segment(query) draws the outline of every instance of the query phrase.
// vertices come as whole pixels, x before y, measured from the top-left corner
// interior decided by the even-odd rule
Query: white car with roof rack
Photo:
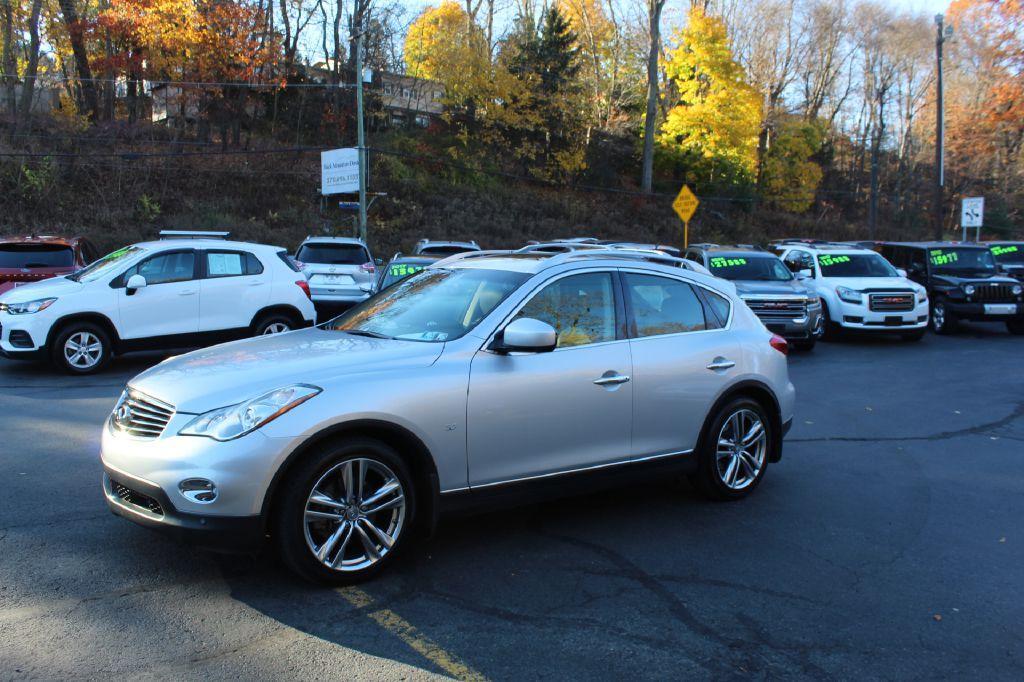
[[[161,240],[130,245],[109,254],[72,274],[22,286],[0,296],[0,354],[13,359],[48,359],[72,374],[87,374],[100,370],[113,355],[138,350],[194,347],[239,337],[277,333],[312,325],[316,317],[306,281],[279,247],[226,240],[226,232],[162,231]]]
[[[907,278],[906,273],[898,270],[875,251],[850,245],[810,240],[785,240],[772,244],[772,249],[783,261],[789,269],[800,277],[805,285],[820,297],[826,322],[825,337],[834,336],[843,330],[896,333],[906,340],[915,341],[922,338],[928,326],[929,302],[926,289]]]

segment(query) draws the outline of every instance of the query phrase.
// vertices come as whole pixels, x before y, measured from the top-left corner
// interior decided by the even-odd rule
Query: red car
[[[98,253],[89,241],[81,237],[33,236],[0,236],[0,295],[20,285],[62,275],[70,274],[97,259]]]

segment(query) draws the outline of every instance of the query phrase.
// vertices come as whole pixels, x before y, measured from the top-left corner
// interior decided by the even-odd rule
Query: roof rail
[[[159,232],[159,240],[178,239],[218,239],[222,240],[230,237],[230,232],[226,231],[201,231],[179,230],[163,230]]]
[[[602,248],[598,249],[580,249],[552,255],[546,264],[550,267],[575,259],[598,258],[640,260],[662,264],[680,266],[684,267],[688,261],[665,254],[655,253],[619,248]]]
[[[471,258],[476,258],[489,256],[508,255],[515,252],[511,250],[482,250],[478,251],[471,251],[454,254],[433,263],[432,266],[442,266],[451,264],[463,260]]]
[[[581,242],[556,242],[540,242],[532,243],[515,250],[515,253],[552,253],[551,249],[559,248],[565,251],[583,250],[606,249],[606,247],[596,244]]]

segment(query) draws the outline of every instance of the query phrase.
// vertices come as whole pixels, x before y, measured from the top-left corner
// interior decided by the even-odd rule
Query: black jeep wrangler
[[[909,277],[927,289],[931,305],[931,328],[937,334],[953,333],[959,320],[990,321],[1004,321],[1011,334],[1024,334],[1024,285],[1012,278],[1002,275],[988,246],[974,243],[935,242],[902,243],[886,242],[879,247],[880,252],[893,266],[906,270]]]

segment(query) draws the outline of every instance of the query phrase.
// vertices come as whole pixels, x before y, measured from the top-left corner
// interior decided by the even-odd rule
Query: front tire
[[[762,481],[775,444],[772,423],[763,407],[757,402],[749,398],[737,398],[718,410],[703,436],[698,453],[698,470],[690,479],[706,497],[718,500],[738,500],[750,494]]]
[[[285,481],[273,526],[273,533],[284,563],[301,577],[314,583],[336,585],[354,584],[369,579],[390,565],[406,544],[413,525],[416,507],[411,475],[406,464],[392,448],[377,440],[358,438],[325,445],[300,463]]]
[[[957,329],[957,320],[948,310],[944,302],[939,301],[933,304],[930,317],[930,323],[933,332],[940,335],[952,334]]]
[[[89,322],[72,322],[59,331],[54,340],[51,350],[51,358],[54,364],[69,374],[86,375],[100,371],[110,360],[112,353],[112,344],[110,335],[100,326]]]
[[[839,340],[843,332],[841,325],[833,321],[827,304],[822,299],[822,313],[824,321],[824,332],[821,339],[828,341],[835,341]]]

